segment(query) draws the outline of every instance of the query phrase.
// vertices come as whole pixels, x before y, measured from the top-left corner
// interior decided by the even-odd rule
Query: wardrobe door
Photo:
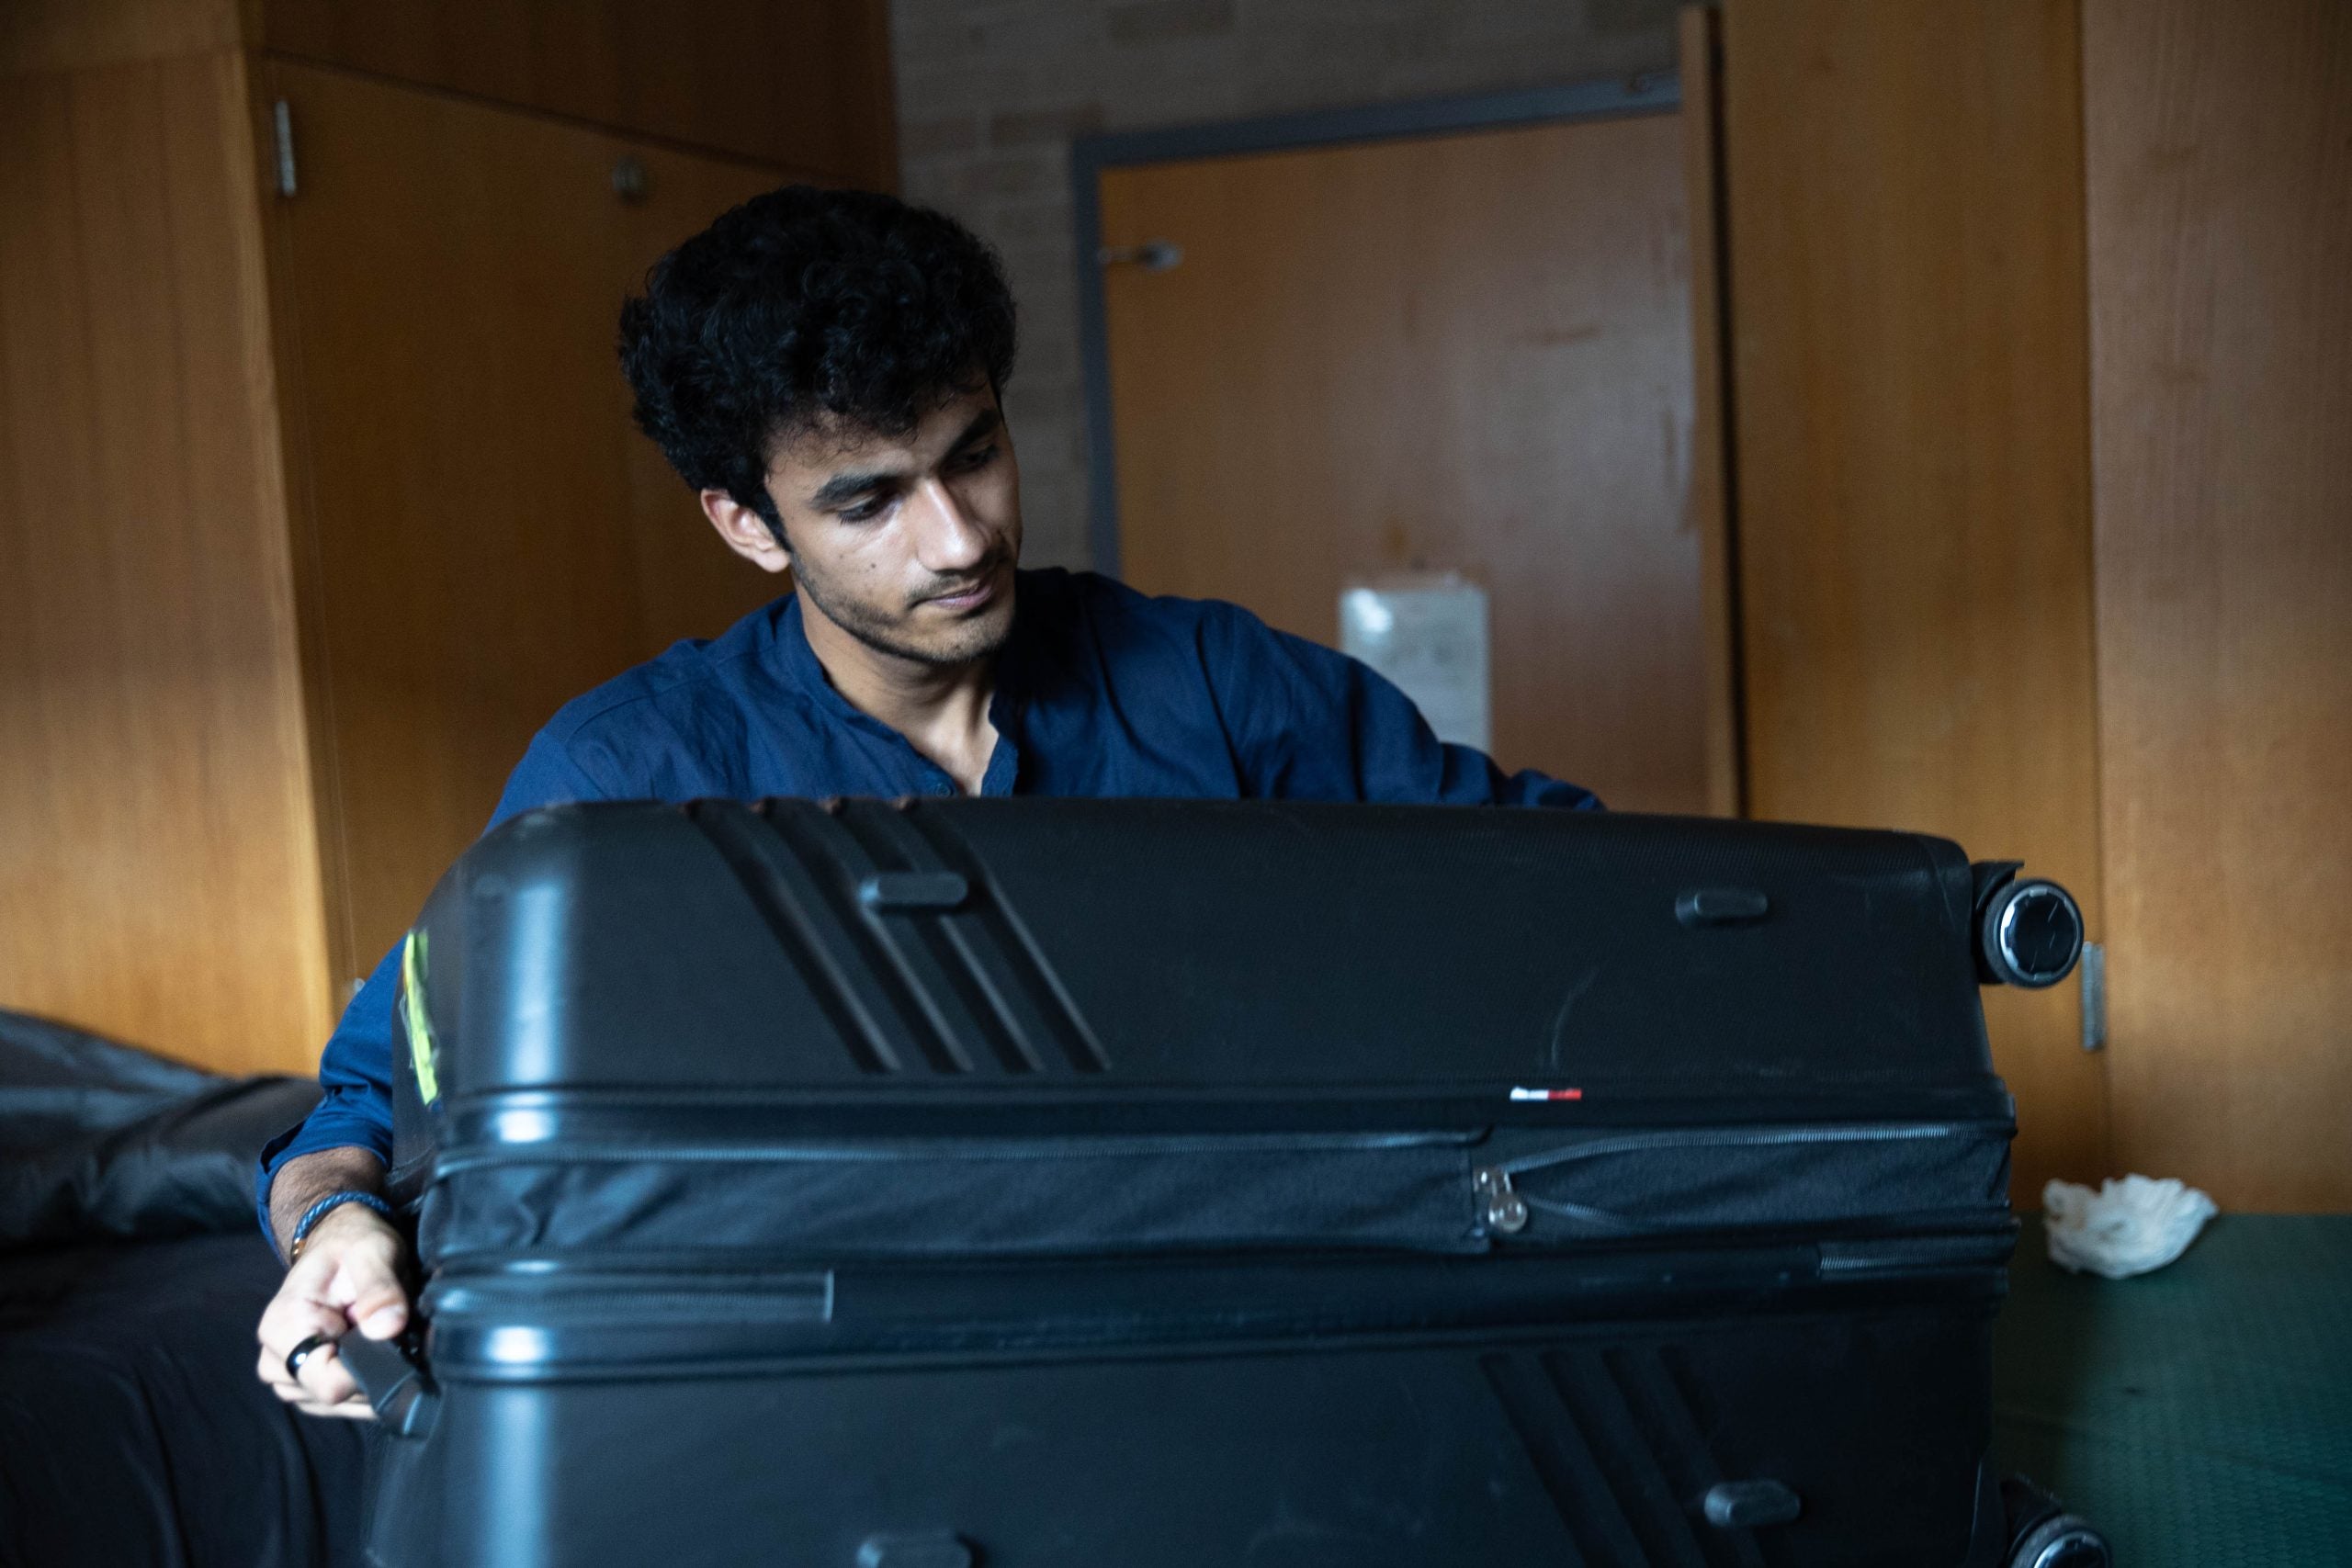
[[[243,62],[233,51],[17,76],[0,90],[0,1007],[43,1013],[229,1073],[306,1067],[332,1010],[304,753],[302,699],[266,367],[268,322]]]
[[[888,0],[249,0],[270,50],[415,84],[752,159],[822,170],[842,180],[891,189],[897,177]]]
[[[678,637],[713,637],[742,615],[791,590],[789,575],[768,575],[727,549],[698,508],[699,504],[661,451],[631,426],[622,445],[628,493],[628,521],[638,611],[650,653]],[[639,194],[623,212],[619,272],[611,299],[616,313],[621,290],[642,291],[645,274],[658,258],[730,207],[804,175],[675,150],[643,147],[632,153]],[[616,366],[608,386],[624,420],[633,397]],[[607,320],[600,341],[610,342],[612,323]]]
[[[2116,1165],[2196,1182],[2227,1209],[2352,1209],[2352,9],[2331,0],[2250,7],[2094,0],[2084,7],[2102,822],[2109,886]]]
[[[613,348],[618,303],[657,249],[650,215],[682,237],[726,203],[785,176],[744,165],[688,176],[694,160],[582,127],[322,68],[272,63],[262,99],[284,103],[293,152],[293,191],[273,198],[274,256],[292,484],[302,560],[304,629],[341,974],[359,975],[399,936],[447,863],[479,832],[529,738],[562,703],[683,636],[711,633],[777,585],[747,565],[734,571],[683,485],[651,485]],[[718,563],[673,571],[672,556],[699,551]]]
[[[1722,77],[1741,623],[1749,811],[1756,817],[1921,829],[1953,837],[1978,858],[2018,858],[2074,890],[2097,938],[2103,934],[2093,636],[2079,45],[2074,0],[1978,7],[1879,5],[1876,0],[1787,0],[1724,8]],[[2085,1050],[2078,983],[2043,992],[1988,989],[1984,1000],[1996,1063],[2018,1100],[2015,1196],[2034,1203],[2048,1176],[2096,1180],[2109,1171],[2105,1057]]]

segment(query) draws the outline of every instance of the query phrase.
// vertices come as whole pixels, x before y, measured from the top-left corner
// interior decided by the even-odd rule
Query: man
[[[767,572],[791,571],[793,592],[707,643],[685,643],[566,705],[527,747],[492,821],[556,800],[947,794],[1296,798],[1594,807],[1589,793],[1529,772],[1507,778],[1480,752],[1439,743],[1405,696],[1360,663],[1272,629],[1229,604],[1149,599],[1092,574],[1016,570],[1022,533],[1014,446],[998,399],[1015,358],[1014,305],[992,254],[951,219],[879,195],[791,187],[746,202],[663,259],[621,315],[621,351],[641,426],[664,450],[729,548]],[[380,1339],[406,1325],[401,1237],[376,1195],[390,1149],[390,1048],[396,959],[389,954],[350,1005],[322,1059],[326,1097],[312,1116],[265,1150],[258,1184],[263,1223],[292,1266],[260,1323],[259,1373],[282,1398],[311,1410],[366,1414],[331,1341],[352,1325]]]

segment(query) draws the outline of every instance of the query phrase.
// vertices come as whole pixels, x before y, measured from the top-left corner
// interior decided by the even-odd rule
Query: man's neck
[[[967,794],[978,794],[998,736],[989,716],[996,679],[993,655],[959,665],[938,665],[904,658],[872,647],[811,607],[804,593],[801,603],[803,627],[811,649],[836,691],[853,706],[899,733],[920,753],[946,771]]]

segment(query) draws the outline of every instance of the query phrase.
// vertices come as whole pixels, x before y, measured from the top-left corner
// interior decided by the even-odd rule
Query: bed
[[[254,1377],[254,1325],[280,1273],[254,1221],[249,1172],[259,1144],[306,1111],[316,1086],[288,1078],[227,1079],[37,1018],[0,1010],[0,1568],[306,1568],[358,1564],[366,1426],[299,1415],[281,1405]]]

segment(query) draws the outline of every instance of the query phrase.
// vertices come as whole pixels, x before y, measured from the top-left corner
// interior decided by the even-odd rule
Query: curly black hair
[[[939,402],[986,380],[1001,389],[1012,372],[1016,343],[1015,305],[996,255],[955,219],[881,194],[798,185],[763,194],[729,210],[653,265],[642,296],[627,299],[619,318],[619,357],[636,397],[634,417],[691,488],[721,490],[759,514],[782,543],[781,523],[763,479],[776,441],[832,425],[902,436]]]

